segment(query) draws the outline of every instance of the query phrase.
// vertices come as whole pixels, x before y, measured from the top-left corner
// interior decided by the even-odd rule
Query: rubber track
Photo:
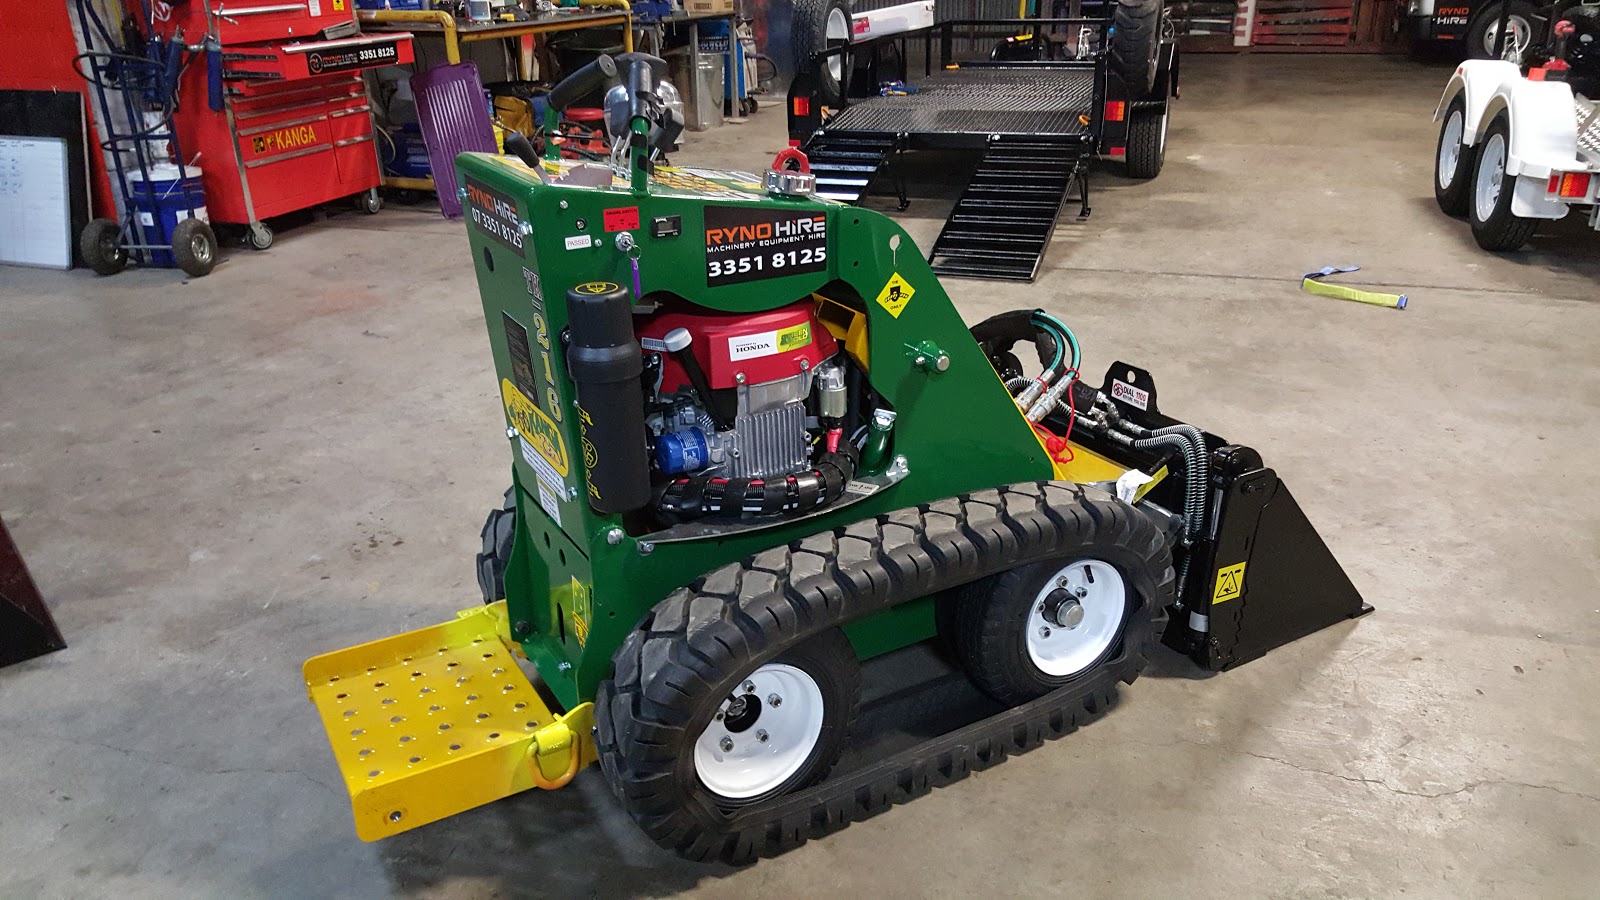
[[[629,813],[651,838],[687,858],[740,863],[785,851],[1065,734],[1105,711],[1118,681],[1131,682],[1144,667],[1151,614],[1171,604],[1174,581],[1166,540],[1148,517],[1095,489],[1066,483],[1040,482],[974,492],[819,533],[715,570],[661,601],[615,653],[613,678],[602,683],[596,699],[597,743],[604,776]],[[809,789],[731,811],[720,810],[698,784],[690,754],[679,752],[699,734],[714,704],[704,700],[725,695],[746,672],[824,629],[1015,566],[1054,558],[1090,542],[1112,548],[1143,603],[1117,656],[1083,681]]]

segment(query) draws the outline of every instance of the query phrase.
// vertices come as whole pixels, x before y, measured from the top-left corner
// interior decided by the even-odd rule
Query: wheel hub
[[[693,757],[697,775],[708,790],[727,799],[742,799],[759,796],[780,786],[803,766],[820,740],[824,709],[821,689],[806,671],[784,663],[769,663],[756,670],[721,704],[694,746]]]
[[[1109,563],[1092,558],[1069,563],[1047,583],[1036,600],[1026,625],[1025,644],[1030,661],[1047,676],[1060,677],[1075,675],[1092,667],[1109,651],[1120,634],[1127,611],[1127,587],[1119,571]]]

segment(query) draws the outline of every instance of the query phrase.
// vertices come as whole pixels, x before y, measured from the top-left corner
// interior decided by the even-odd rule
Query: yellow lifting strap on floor
[[[305,663],[303,672],[310,698],[320,714],[351,797],[357,833],[365,841],[377,840],[534,787],[552,789],[564,786],[577,771],[595,760],[592,704],[584,703],[562,716],[553,714],[516,663],[503,601],[460,612],[456,620],[314,657]]]
[[[1329,275],[1359,271],[1359,266],[1348,267],[1325,267],[1319,271],[1306,274],[1302,279],[1302,289],[1312,294],[1402,310],[1407,307],[1408,300],[1405,295],[1368,291],[1350,287],[1325,283],[1318,280]]]

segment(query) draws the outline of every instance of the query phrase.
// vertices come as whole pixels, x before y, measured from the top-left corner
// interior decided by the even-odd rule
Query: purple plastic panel
[[[454,188],[454,159],[461,152],[496,152],[497,148],[487,101],[477,67],[471,61],[458,64],[437,66],[411,76],[410,83],[417,105],[419,127],[427,149],[442,213],[449,219],[462,216],[462,206]]]

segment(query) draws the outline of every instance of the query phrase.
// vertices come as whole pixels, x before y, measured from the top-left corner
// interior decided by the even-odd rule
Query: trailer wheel
[[[202,277],[210,273],[215,266],[218,246],[217,238],[208,223],[195,217],[179,221],[173,232],[171,247],[177,266],[192,277]]]
[[[852,31],[852,21],[849,6],[844,0],[794,0],[792,40],[796,55],[796,71],[811,71],[816,67],[819,89],[819,100],[825,106],[838,107],[844,98],[845,60],[842,54],[832,56],[818,63],[814,58],[814,54],[849,44]]]
[[[514,487],[508,487],[505,492],[502,507],[490,511],[481,532],[482,552],[476,556],[477,577],[485,604],[491,604],[505,598],[504,579],[514,543],[516,514],[516,499]]]
[[[1134,97],[1145,95],[1154,87],[1159,61],[1163,12],[1163,0],[1118,0],[1113,19],[1113,28],[1110,40],[1109,59],[1111,68],[1121,79]]]
[[[1130,119],[1126,150],[1125,171],[1130,178],[1151,179],[1157,176],[1163,168],[1170,114],[1170,106],[1157,115],[1143,114],[1135,115]]]
[[[1453,216],[1461,216],[1467,212],[1472,188],[1473,151],[1464,145],[1465,102],[1464,94],[1458,93],[1449,104],[1440,132],[1437,146],[1434,184],[1436,200],[1443,213]]]
[[[1474,237],[1482,249],[1493,251],[1512,251],[1521,248],[1531,238],[1538,220],[1514,214],[1511,208],[1517,177],[1505,171],[1509,146],[1509,121],[1503,110],[1492,121],[1477,149],[1472,186],[1472,202],[1469,216]]]
[[[106,276],[118,273],[126,267],[129,259],[128,252],[121,242],[121,226],[111,219],[98,218],[90,221],[80,235],[79,252],[84,262],[98,275]]]
[[[973,583],[945,602],[954,604],[954,614],[943,621],[955,631],[948,637],[960,662],[980,688],[1003,703],[1015,706],[1094,673],[1131,635],[1144,642],[1153,632],[1151,606],[1140,603],[1121,567],[1095,555],[1095,548],[1087,547],[1072,559],[1031,564]]]
[[[1505,60],[1519,63],[1534,43],[1534,24],[1537,20],[1535,6],[1521,0],[1510,0],[1510,12],[1508,23],[1511,32],[1507,37],[1503,56]],[[1502,3],[1492,3],[1482,8],[1471,21],[1466,40],[1468,57],[1475,59],[1492,59],[1498,38]]]

